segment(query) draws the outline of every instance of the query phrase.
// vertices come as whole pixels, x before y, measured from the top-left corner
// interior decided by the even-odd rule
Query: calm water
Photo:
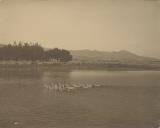
[[[8,71],[0,71],[0,128],[156,128],[160,127],[160,72],[156,71],[96,71],[75,70],[71,71],[66,70],[62,71],[56,71],[52,70],[46,71],[33,71],[12,70]],[[89,88],[85,88],[81,87],[73,89],[69,91],[64,90],[64,91],[55,90],[52,88],[46,88],[55,85],[53,84],[62,85],[91,85]],[[97,87],[93,86],[94,84],[101,85]]]

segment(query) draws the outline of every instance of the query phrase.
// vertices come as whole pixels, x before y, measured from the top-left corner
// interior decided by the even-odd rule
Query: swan
[[[54,84],[54,90],[58,90],[58,88],[59,88],[57,84]]]
[[[98,84],[94,84],[95,87],[100,87],[102,85]]]
[[[72,90],[76,87],[71,86],[68,84],[66,84],[66,89],[71,90]]]
[[[73,84],[71,85],[77,88],[81,87],[81,85],[79,84]]]
[[[83,88],[91,88],[93,86],[90,84],[84,84]]]
[[[19,125],[21,123],[17,122],[14,122],[14,125]]]

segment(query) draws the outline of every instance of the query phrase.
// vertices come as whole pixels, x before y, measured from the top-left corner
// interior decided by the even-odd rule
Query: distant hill
[[[140,56],[125,50],[114,52],[99,51],[95,50],[72,50],[70,51],[73,57],[74,62],[75,61],[92,62],[100,62],[117,63],[128,63],[135,64],[144,63],[142,64],[150,63],[155,61],[159,61],[159,59],[148,57]]]
[[[89,50],[85,49],[87,50],[70,50],[71,54],[73,57],[73,61],[80,62],[84,62],[91,63],[89,62],[100,63],[116,63],[139,64],[156,64],[160,65],[160,59],[155,58],[151,57],[147,57],[138,55],[133,53],[126,50],[117,51],[111,52],[103,51],[93,50]],[[6,45],[4,44],[0,44],[0,47],[4,47]],[[44,48],[44,50],[48,50],[51,48]]]

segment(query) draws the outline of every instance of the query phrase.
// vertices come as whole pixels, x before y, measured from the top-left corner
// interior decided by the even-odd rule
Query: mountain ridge
[[[155,61],[160,61],[160,59],[152,57],[149,57],[138,55],[134,53],[130,52],[126,50],[115,51],[111,52],[105,51],[91,50],[85,49],[83,50],[70,50],[71,53],[73,57],[73,60],[82,61],[106,61],[104,62],[111,61],[115,61],[123,63],[149,63]]]

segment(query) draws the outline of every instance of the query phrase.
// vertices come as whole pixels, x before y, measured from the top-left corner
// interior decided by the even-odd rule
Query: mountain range
[[[73,57],[73,61],[77,61],[90,62],[102,62],[119,63],[126,63],[137,64],[142,63],[140,64],[145,63],[143,64],[149,63],[156,62],[160,61],[160,59],[150,57],[146,57],[138,55],[128,51],[124,50],[113,52],[102,51],[92,50],[72,50],[70,51]]]

